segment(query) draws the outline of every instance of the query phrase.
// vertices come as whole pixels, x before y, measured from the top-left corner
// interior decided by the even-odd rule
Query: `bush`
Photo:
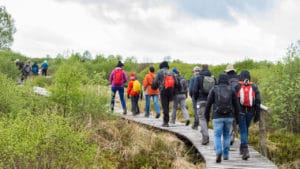
[[[34,116],[29,113],[23,114],[24,113],[18,115],[16,119],[6,118],[2,118],[0,122],[0,167],[3,168],[91,168],[96,152],[96,145],[92,143],[88,140],[88,133],[84,131],[75,131],[68,122],[61,117],[54,114],[50,115],[42,114],[44,115]]]

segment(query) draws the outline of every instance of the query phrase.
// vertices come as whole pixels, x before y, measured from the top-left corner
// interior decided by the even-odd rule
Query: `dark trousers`
[[[163,118],[163,123],[166,124],[169,122],[169,105],[173,98],[173,90],[171,89],[164,89],[166,90],[162,90],[160,94],[161,103],[163,110],[164,117]]]
[[[131,107],[132,105],[131,110],[133,114],[134,115],[141,113],[140,112],[138,103],[139,99],[139,95],[135,96],[131,96]]]

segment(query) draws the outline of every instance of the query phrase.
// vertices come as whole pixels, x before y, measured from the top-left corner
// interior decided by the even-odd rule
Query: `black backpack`
[[[216,109],[216,113],[223,115],[227,115],[233,112],[232,103],[232,90],[231,86],[227,85],[219,85],[215,87],[215,97]]]
[[[178,86],[178,93],[183,94],[187,93],[187,82],[185,78],[181,76],[176,76],[176,79],[179,85]]]

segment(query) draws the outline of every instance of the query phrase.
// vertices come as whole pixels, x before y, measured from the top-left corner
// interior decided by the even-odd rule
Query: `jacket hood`
[[[219,75],[219,84],[229,84],[228,79],[229,81],[228,75],[222,73],[222,74]]]
[[[246,79],[248,79],[250,82],[251,78],[250,73],[248,70],[242,70],[240,74],[240,78],[242,78],[239,80],[244,81]]]
[[[116,67],[123,67],[125,65],[120,61],[118,61],[118,63]]]
[[[169,70],[169,66],[167,61],[162,61],[164,62],[160,63],[159,67],[160,69],[164,68],[168,68]]]

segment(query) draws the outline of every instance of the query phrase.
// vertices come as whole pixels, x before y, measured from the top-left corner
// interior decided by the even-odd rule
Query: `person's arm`
[[[232,89],[232,102],[234,110],[234,117],[237,125],[238,123],[239,125],[239,115],[241,111],[239,102],[237,96],[237,95],[233,88]]]
[[[260,119],[260,114],[261,108],[260,110],[261,101],[260,92],[257,86],[255,85],[253,85],[253,89],[255,92],[255,100],[254,111],[255,111],[253,122],[255,123],[259,121]]]
[[[110,75],[109,77],[109,81],[112,86],[113,75],[114,71],[115,70],[113,70]]]
[[[193,87],[192,91],[193,89],[193,94],[192,94],[196,101],[199,97],[200,81],[199,83],[200,79],[200,76],[198,76],[194,78],[194,83]]]
[[[214,89],[210,91],[207,99],[207,103],[205,109],[205,116],[207,123],[209,122],[210,118],[210,111],[211,107],[214,102],[214,96],[215,94]]]

